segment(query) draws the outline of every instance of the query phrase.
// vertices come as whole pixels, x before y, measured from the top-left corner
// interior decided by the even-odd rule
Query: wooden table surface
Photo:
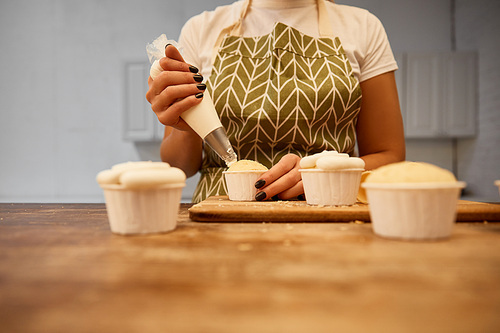
[[[374,236],[369,223],[203,223],[190,221],[186,204],[181,205],[178,228],[171,233],[145,236],[121,236],[110,233],[104,204],[0,204],[0,332],[344,332],[500,332],[500,223],[460,223],[456,225],[452,237],[446,241],[416,242],[388,240]]]

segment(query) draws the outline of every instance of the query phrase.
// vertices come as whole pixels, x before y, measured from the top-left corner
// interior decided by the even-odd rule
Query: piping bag
[[[201,103],[182,113],[181,118],[207,143],[228,166],[237,161],[237,156],[232,147],[216,111],[212,100],[209,94],[205,94]],[[168,40],[164,33],[152,42],[146,45],[146,50],[151,64],[150,75],[153,80],[163,71],[158,61],[165,56],[164,52],[166,44],[172,44],[181,51],[177,43],[172,40]]]

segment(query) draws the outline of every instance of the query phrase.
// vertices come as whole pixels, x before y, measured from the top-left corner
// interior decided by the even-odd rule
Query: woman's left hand
[[[301,159],[298,155],[292,154],[287,154],[281,158],[281,160],[268,171],[261,176],[255,185],[258,191],[255,197],[256,201],[260,201],[272,198],[274,200],[278,199],[285,200],[295,199],[304,193],[300,172],[299,174],[299,163]]]

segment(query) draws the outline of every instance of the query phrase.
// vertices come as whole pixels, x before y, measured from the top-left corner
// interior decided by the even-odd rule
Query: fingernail
[[[193,73],[198,73],[199,71],[197,67],[193,66],[189,66],[189,71]]]
[[[306,200],[305,199],[305,198],[304,194],[301,194],[297,196],[297,200],[302,201]]]
[[[194,96],[199,99],[203,97],[203,93],[199,92],[201,93],[198,93]]]
[[[261,179],[257,181],[254,186],[258,189],[264,186],[265,184],[265,180]]]
[[[165,45],[165,50],[169,45],[173,45],[169,43]]]
[[[278,196],[279,195],[276,195],[271,198],[273,201],[277,201],[280,200]]]
[[[205,90],[206,88],[206,84],[202,83],[198,84],[197,83],[197,88],[200,90]]]
[[[255,200],[260,201],[264,200],[266,197],[266,193],[264,192],[260,192],[255,195]]]
[[[194,80],[197,82],[202,82],[203,80],[203,76],[199,75],[201,74],[197,74],[193,76]]]

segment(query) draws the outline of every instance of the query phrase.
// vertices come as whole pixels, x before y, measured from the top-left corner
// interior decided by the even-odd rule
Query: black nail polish
[[[305,199],[305,195],[303,194],[301,194],[297,196],[297,200],[302,201],[306,200]]]
[[[199,71],[199,69],[197,67],[193,66],[189,66],[189,71],[193,73],[198,73]]]
[[[173,45],[169,43],[165,45],[165,50],[169,45]]]
[[[255,195],[255,200],[260,201],[264,200],[266,197],[266,193],[264,192],[260,192]]]
[[[257,181],[254,186],[258,189],[264,186],[265,184],[265,180],[261,179]]]
[[[198,84],[197,83],[197,88],[200,90],[204,90],[206,89],[206,85],[202,83]]]
[[[203,80],[203,76],[199,75],[201,74],[197,74],[193,76],[194,80],[197,82],[202,82]]]
[[[203,97],[203,93],[199,92],[201,93],[198,93],[194,96],[199,99]]]
[[[280,200],[278,196],[279,195],[276,195],[271,198],[273,201],[277,201]]]

